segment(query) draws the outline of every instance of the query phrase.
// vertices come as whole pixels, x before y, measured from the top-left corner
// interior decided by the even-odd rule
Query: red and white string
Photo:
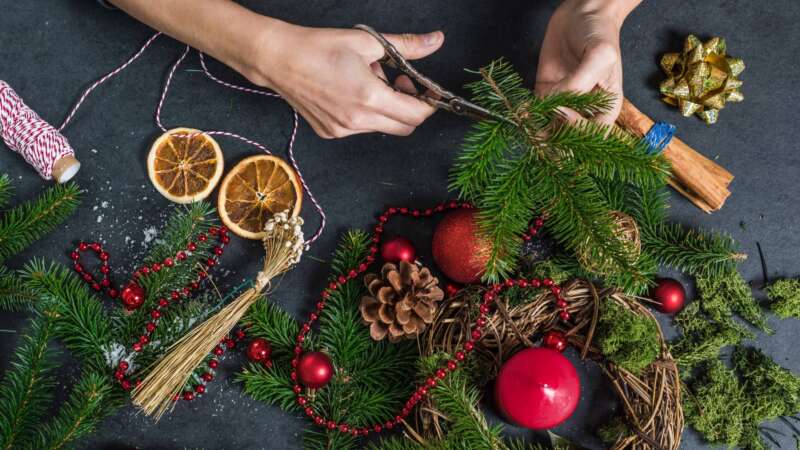
[[[309,187],[299,168],[294,156],[294,149],[299,123],[299,116],[296,110],[292,107],[293,119],[292,131],[287,146],[287,152],[292,166],[296,172],[304,189],[320,217],[320,223],[316,232],[308,241],[309,244],[317,240],[321,235],[326,225],[326,214]],[[157,32],[145,42],[143,46],[124,63],[90,85],[81,95],[65,119],[59,130],[63,130],[70,122],[81,105],[91,93],[96,88],[125,69],[142,55],[145,51],[162,33]],[[162,123],[161,114],[171,83],[176,71],[191,50],[191,46],[186,46],[168,72],[155,112],[155,120],[157,127],[166,133],[167,129]],[[211,74],[207,67],[203,53],[198,51],[201,66],[204,74],[213,81],[226,87],[243,92],[275,98],[282,98],[278,93],[241,86],[226,82]],[[235,133],[226,131],[204,131],[203,134],[215,136],[222,136],[236,139],[246,143],[268,154],[273,154],[268,148],[260,143]],[[193,136],[187,134],[187,138]]]
[[[10,149],[20,154],[43,178],[48,179],[52,178],[54,164],[64,156],[73,155],[74,151],[71,147],[65,136],[44,120],[34,111],[24,103],[20,96],[4,81],[0,80],[0,136]]]

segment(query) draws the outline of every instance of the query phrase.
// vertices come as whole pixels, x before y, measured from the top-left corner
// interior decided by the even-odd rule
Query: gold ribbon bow
[[[709,125],[716,122],[720,111],[727,102],[740,102],[745,98],[739,89],[743,82],[736,77],[746,68],[742,59],[727,57],[725,39],[715,36],[703,44],[695,35],[689,35],[686,39],[683,51],[679,53],[667,53],[662,56],[660,64],[668,78],[661,83],[660,91],[663,95],[662,100],[671,105],[677,105],[683,116],[687,117],[695,114],[704,120]]]

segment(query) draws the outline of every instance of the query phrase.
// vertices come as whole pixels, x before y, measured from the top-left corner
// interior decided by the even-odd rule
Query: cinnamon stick
[[[672,174],[669,183],[674,189],[686,197],[701,209],[709,213],[720,209],[730,194],[728,187],[734,177],[731,173],[695,150],[674,136],[662,153],[672,166]],[[623,99],[622,109],[616,123],[635,135],[644,136],[653,125],[654,121],[641,112],[628,99]]]

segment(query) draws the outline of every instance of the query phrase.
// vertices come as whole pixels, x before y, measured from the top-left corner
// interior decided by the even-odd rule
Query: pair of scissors
[[[485,120],[497,120],[514,124],[510,120],[487,109],[473,103],[445,89],[438,84],[415,69],[401,53],[381,34],[368,25],[358,24],[353,28],[367,32],[381,44],[385,53],[383,58],[377,62],[394,68],[402,72],[424,88],[424,92],[415,96],[433,107],[478,121]]]

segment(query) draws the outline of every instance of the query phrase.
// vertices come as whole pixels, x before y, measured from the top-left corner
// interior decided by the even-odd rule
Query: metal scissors
[[[487,109],[473,103],[445,89],[438,84],[415,69],[401,53],[381,34],[368,25],[358,24],[353,27],[366,32],[373,36],[383,47],[386,55],[377,62],[397,69],[407,75],[414,81],[426,89],[423,93],[417,95],[416,97],[434,107],[443,110],[478,121],[485,120],[498,120],[514,124],[508,119]]]

